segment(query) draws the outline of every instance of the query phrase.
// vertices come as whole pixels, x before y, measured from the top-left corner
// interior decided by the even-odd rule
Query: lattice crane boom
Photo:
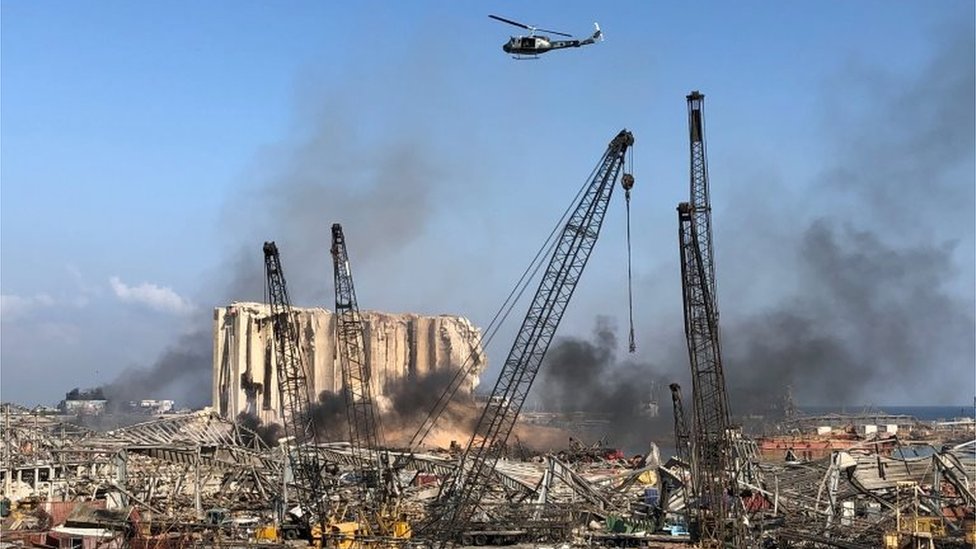
[[[695,236],[708,294],[713,301],[716,295],[711,216],[710,189],[707,165],[707,154],[704,133],[704,95],[697,91],[693,91],[687,96],[689,131],[690,165],[690,214],[695,226]],[[713,304],[713,309],[717,315],[717,308]]]
[[[695,91],[687,95],[690,151],[690,201],[678,204],[679,240],[684,310],[685,328],[693,386],[693,482],[696,499],[695,512],[698,532],[704,547],[720,547],[729,539],[735,540],[735,528],[729,529],[728,520],[736,506],[730,506],[726,495],[734,486],[734,474],[729,436],[730,418],[720,347],[711,226],[711,216],[703,115],[703,95]]]
[[[337,352],[340,365],[352,449],[365,479],[366,471],[364,465],[372,460],[374,470],[378,473],[382,470],[378,452],[382,439],[382,432],[372,393],[371,373],[366,354],[365,327],[358,306],[344,234],[341,225],[337,223],[332,225],[332,244],[331,251],[334,262],[335,301]]]
[[[325,502],[326,488],[322,475],[322,468],[316,448],[317,430],[310,409],[312,395],[309,390],[307,365],[299,343],[299,332],[292,309],[277,247],[274,242],[264,242],[267,299],[271,309],[272,328],[281,415],[284,432],[293,446],[289,454],[291,466],[299,501],[304,511],[302,519],[311,526],[310,514],[319,521],[325,521],[327,510]]]
[[[669,387],[671,392],[672,398],[674,421],[675,449],[677,453],[677,457],[690,466],[691,464],[691,436],[683,406],[680,384],[672,383]]]
[[[447,511],[436,526],[441,542],[450,542],[468,525],[482,495],[489,490],[489,479],[502,452],[599,234],[611,194],[623,170],[626,152],[633,143],[633,135],[623,129],[610,143],[591,179],[555,244],[551,258],[487,404],[457,468],[441,499]],[[633,182],[632,175],[624,174],[625,185],[629,187]]]
[[[693,484],[695,480],[691,440],[691,433],[687,421],[682,401],[681,386],[677,383],[671,383],[669,387],[672,397],[674,422],[675,450],[678,458],[688,465],[689,477],[682,477],[684,499],[685,503],[682,513],[686,526],[689,522],[689,503],[696,491]],[[668,499],[662,497],[661,501],[667,506]]]

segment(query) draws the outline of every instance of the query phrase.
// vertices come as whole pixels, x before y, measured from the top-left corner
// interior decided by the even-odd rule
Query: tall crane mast
[[[335,305],[337,349],[346,402],[351,446],[363,480],[367,478],[369,468],[382,477],[382,464],[378,452],[382,435],[372,393],[370,368],[367,362],[365,340],[365,327],[359,311],[344,234],[341,225],[337,223],[332,225],[332,253],[334,265]],[[372,467],[366,466],[371,460]]]
[[[675,449],[677,453],[677,457],[690,466],[691,464],[691,450],[690,431],[687,424],[686,417],[683,407],[680,384],[672,383],[669,387],[671,392],[672,398],[674,421]]]
[[[678,205],[680,251],[685,327],[693,385],[694,424],[693,437],[693,483],[697,500],[695,508],[697,527],[704,547],[721,547],[729,535],[735,535],[726,523],[730,508],[726,499],[726,492],[733,487],[734,473],[731,468],[729,432],[730,418],[720,348],[711,227],[711,214],[704,134],[703,109],[704,96],[695,90],[687,96],[690,146],[690,201]]]
[[[687,97],[688,110],[690,157],[690,214],[694,224],[695,238],[703,271],[707,294],[711,298],[717,326],[718,311],[716,306],[715,277],[711,220],[710,187],[708,177],[706,148],[704,136],[704,124],[703,111],[704,95],[697,91],[692,91]]]
[[[672,397],[674,424],[675,450],[678,458],[689,466],[689,471],[694,469],[692,458],[691,434],[687,422],[682,400],[681,387],[677,382],[669,385]],[[684,499],[685,503],[682,515],[687,526],[689,519],[689,503],[695,490],[692,484],[696,478],[694,474],[689,474],[690,479],[682,478]],[[663,505],[667,505],[668,499],[662,496],[661,500]]]
[[[310,409],[312,398],[309,388],[306,363],[299,344],[299,333],[290,302],[278,250],[274,242],[265,242],[263,246],[267,285],[267,295],[271,310],[273,345],[275,350],[279,396],[284,432],[293,447],[289,454],[291,467],[299,503],[303,510],[302,518],[308,527],[313,525],[310,515],[321,523],[326,519],[325,486],[322,476],[322,469],[316,447],[317,431]]]
[[[481,496],[490,490],[489,479],[501,454],[597,239],[615,183],[623,170],[626,152],[634,143],[633,134],[623,129],[611,142],[556,242],[548,265],[485,408],[457,468],[440,498],[446,511],[435,527],[442,543],[450,543],[469,524]],[[624,173],[622,185],[628,190],[633,184],[633,176]]]

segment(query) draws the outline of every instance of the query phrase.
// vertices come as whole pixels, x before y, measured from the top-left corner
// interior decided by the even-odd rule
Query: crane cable
[[[631,147],[630,154],[630,169],[631,173],[624,173],[622,185],[625,191],[626,215],[627,264],[628,288],[629,324],[629,352],[632,353],[636,352],[636,348],[633,313],[632,269],[631,238],[631,212],[630,208],[631,190],[634,184],[634,179],[632,175],[633,169],[633,150]]]
[[[501,306],[495,313],[485,330],[473,347],[472,351],[456,371],[446,390],[442,392],[422,423],[409,442],[408,447],[411,452],[420,447],[431,432],[442,414],[461,386],[464,378],[474,373],[479,363],[477,349],[485,349],[492,341],[532,281],[554,251],[558,242],[557,238],[577,204],[590,186],[590,181],[594,178],[600,166],[596,166],[567,207],[530,263],[512,289]]]

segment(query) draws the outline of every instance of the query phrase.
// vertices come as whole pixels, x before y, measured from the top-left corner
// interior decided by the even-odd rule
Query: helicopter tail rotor
[[[594,22],[595,31],[592,36],[593,41],[603,41],[603,34],[597,22]]]

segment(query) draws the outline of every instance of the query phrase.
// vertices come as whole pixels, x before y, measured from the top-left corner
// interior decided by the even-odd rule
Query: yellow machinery
[[[405,515],[399,511],[399,505],[395,500],[392,504],[384,505],[376,516],[376,521],[380,535],[385,537],[397,539],[408,539],[412,537],[412,528]]]
[[[974,547],[976,547],[976,521],[968,519],[963,522],[963,529],[966,543],[970,544]]]
[[[404,515],[399,515],[395,520],[390,518],[393,513],[379,513],[373,522],[369,520],[365,513],[359,512],[359,520],[333,520],[327,523],[324,536],[321,528],[317,523],[311,530],[311,536],[316,547],[327,547],[333,549],[377,549],[400,546],[399,540],[405,540],[412,537],[412,528]],[[335,516],[350,516],[343,513]],[[376,524],[375,529],[370,526]]]
[[[412,529],[411,524],[404,520],[398,520],[393,523],[392,534],[394,538],[403,539],[407,539],[412,537]]]
[[[330,523],[328,536],[326,540],[326,546],[338,549],[352,549],[357,548],[362,544],[358,539],[363,533],[363,527],[361,523],[353,521]]]
[[[363,523],[357,521],[333,522],[327,526],[328,530],[326,536],[322,536],[318,527],[313,528],[312,534],[316,547],[325,547],[333,549],[375,549],[398,546],[397,540],[408,539],[411,535],[411,528],[408,522],[402,521],[396,521],[389,537],[373,537]]]
[[[278,528],[273,524],[269,524],[258,528],[255,532],[255,540],[260,541],[271,541],[276,542],[280,540]]]
[[[910,547],[914,549],[935,549],[935,540],[946,536],[946,526],[942,517],[932,516],[919,516],[920,503],[919,499],[920,489],[917,482],[911,481],[899,481],[897,489],[896,512],[896,531],[884,534],[884,549],[900,549],[904,547]]]

